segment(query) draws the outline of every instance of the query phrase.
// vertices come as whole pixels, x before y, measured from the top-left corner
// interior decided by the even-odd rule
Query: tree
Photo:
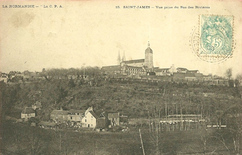
[[[69,81],[68,85],[70,88],[74,88],[75,87],[75,83],[73,79],[71,78]]]
[[[242,79],[242,74],[237,74],[236,78],[235,79],[235,85],[236,87],[240,86]]]
[[[230,80],[232,76],[232,68],[228,68],[225,73],[225,76]]]
[[[224,115],[222,116],[226,119],[227,125],[226,129],[222,130],[217,130],[213,135],[216,139],[220,141],[226,149],[228,151],[232,154],[241,154],[241,150],[240,148],[241,144],[242,128],[241,129],[242,118],[241,113],[242,107],[239,102],[228,107],[227,108],[225,112],[224,110]],[[231,144],[233,144],[233,147],[231,147]]]

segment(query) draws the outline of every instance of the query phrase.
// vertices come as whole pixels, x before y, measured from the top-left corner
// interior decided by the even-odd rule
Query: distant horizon
[[[96,67],[100,69],[103,67],[107,67],[105,66],[83,66],[79,68],[77,67],[63,68],[64,67],[60,68],[57,67],[53,68],[42,68],[40,71],[34,70],[35,71],[31,70],[25,70],[21,71],[17,70],[13,70],[6,72],[0,70],[1,73],[8,73],[12,71],[16,72],[20,72],[22,73],[26,71],[33,72],[42,72],[43,69],[47,70],[56,69],[80,69],[91,67],[93,68]],[[210,73],[206,74],[205,74],[199,70],[197,69],[190,69],[186,67],[181,67],[183,66],[176,67],[174,64],[175,68],[185,68],[189,70],[197,70],[204,75],[208,75],[217,76],[221,77],[226,78],[225,72],[227,71],[225,69],[224,71],[224,75],[219,75]],[[232,78],[234,78],[238,75],[242,75],[240,74],[238,74],[234,75],[233,73],[233,69],[232,71]],[[117,65],[106,65],[109,66],[119,66]],[[164,69],[162,68],[158,67],[161,69]],[[171,67],[167,67],[165,68],[169,68]],[[154,68],[156,67],[155,65]]]

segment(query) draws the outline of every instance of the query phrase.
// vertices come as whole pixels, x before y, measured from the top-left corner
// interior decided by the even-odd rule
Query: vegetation
[[[20,112],[24,107],[28,107],[37,101],[42,102],[42,110],[38,111],[37,119],[35,122],[42,120],[48,121],[50,113],[53,109],[85,109],[92,105],[96,111],[118,111],[129,116],[129,118],[164,118],[168,114],[201,114],[209,123],[218,124],[227,124],[226,130],[209,130],[199,129],[195,131],[155,132],[150,132],[145,125],[141,127],[145,150],[147,154],[188,154],[216,152],[220,154],[235,154],[241,152],[240,144],[242,131],[240,126],[241,122],[241,99],[242,89],[238,82],[240,81],[240,75],[236,78],[238,81],[234,80],[234,84],[227,86],[210,86],[197,83],[191,84],[183,83],[161,82],[144,82],[129,80],[120,80],[103,77],[98,68],[86,68],[81,70],[75,69],[66,70],[62,69],[57,69],[45,70],[41,73],[46,78],[28,82],[6,84],[2,82],[0,87],[2,104],[2,127],[1,132],[3,145],[2,150],[5,154],[92,154],[136,154],[142,154],[138,130],[139,125],[135,127],[129,126],[132,130],[126,133],[105,133],[105,134],[90,132],[56,131],[42,129],[35,127],[31,127],[25,123],[15,123],[9,120],[5,117],[20,118]],[[82,78],[84,71],[88,78]],[[77,78],[67,77],[74,74]],[[232,80],[228,71],[227,77]]]
[[[131,128],[130,132],[114,132],[108,133],[86,132],[76,132],[63,130],[59,131],[37,128],[39,127],[31,127],[23,123],[15,123],[8,121],[3,121],[3,137],[1,150],[3,154],[21,154],[25,155],[29,154],[40,155],[44,154],[48,155],[55,154],[103,154],[107,155],[116,154],[138,154],[136,155],[142,154],[141,144],[140,142],[138,130],[135,128]],[[205,130],[200,129],[198,130],[168,132],[160,133],[157,137],[156,133],[151,133],[143,127],[141,131],[144,144],[144,149],[146,154],[167,154],[171,155],[180,154],[211,154],[216,152],[218,154],[236,154],[233,145],[233,140],[230,135],[230,131],[226,130],[215,130],[213,129]]]

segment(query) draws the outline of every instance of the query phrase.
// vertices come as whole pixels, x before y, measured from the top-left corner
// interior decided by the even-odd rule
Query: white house
[[[83,118],[82,119],[82,127],[93,128],[95,128],[97,123],[97,118],[98,118],[96,114],[94,113],[92,108],[91,107],[87,109]]]
[[[35,117],[35,111],[30,107],[26,107],[21,113],[21,119],[23,119],[27,120],[32,117]]]

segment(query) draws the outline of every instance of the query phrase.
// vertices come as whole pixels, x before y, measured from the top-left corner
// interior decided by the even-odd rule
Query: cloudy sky
[[[170,1],[172,2],[158,1],[141,2],[139,1],[125,1],[121,2],[107,1],[100,2],[96,1],[57,1],[53,2],[41,1],[16,2],[18,1],[5,2],[1,1],[0,5],[14,5],[19,4],[38,5],[38,8],[0,8],[0,67],[1,71],[8,72],[12,70],[25,71],[23,70],[40,71],[44,68],[79,68],[83,66],[104,66],[117,64],[118,51],[122,55],[124,51],[127,60],[144,58],[144,52],[149,41],[154,54],[154,65],[163,68],[169,67],[173,64],[177,67],[185,67],[189,69],[196,69],[205,74],[213,73],[222,76],[227,68],[233,68],[234,75],[242,72],[241,68],[242,64],[242,44],[241,40],[242,28],[242,3],[235,0],[233,1],[198,1],[194,2],[190,1]],[[199,27],[198,16],[202,14],[234,15],[234,33],[235,47],[232,58],[219,63],[211,63],[201,60],[195,53],[191,47],[189,42],[192,36],[192,32]],[[180,9],[181,6],[209,6],[211,9]],[[134,6],[149,6],[155,8],[145,9],[124,9],[123,6]],[[179,9],[156,9],[156,6],[163,7],[167,6],[171,7],[178,6]],[[43,8],[43,5],[47,6],[52,5],[60,5],[64,8]],[[120,5],[120,10],[115,7]]]

